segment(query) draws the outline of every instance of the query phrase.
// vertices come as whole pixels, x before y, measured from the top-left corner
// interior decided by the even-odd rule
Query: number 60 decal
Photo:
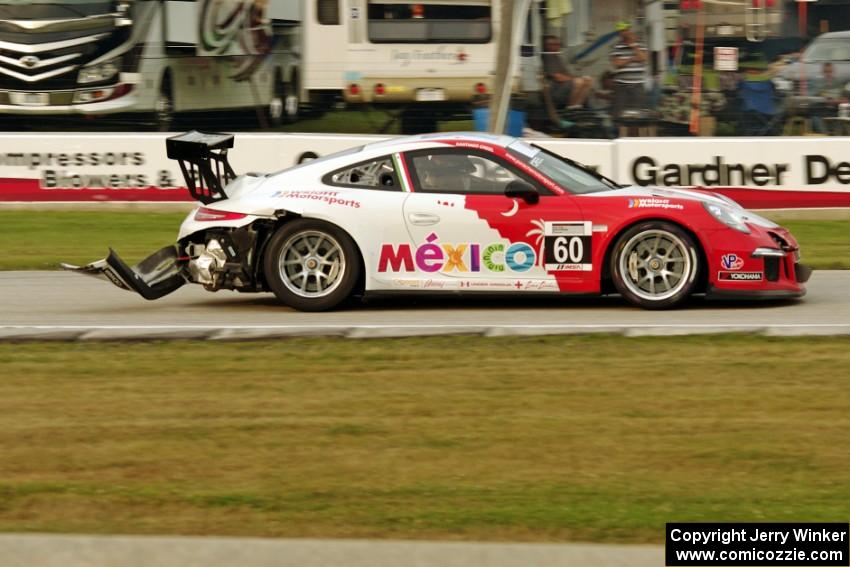
[[[544,236],[544,266],[547,271],[592,271],[592,223],[583,221],[574,222],[546,222]]]
[[[555,238],[554,245],[554,258],[556,263],[581,263],[584,256],[584,244],[581,237],[577,236],[567,237],[561,236]]]

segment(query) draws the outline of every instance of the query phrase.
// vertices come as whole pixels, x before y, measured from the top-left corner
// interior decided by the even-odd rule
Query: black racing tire
[[[289,82],[283,84],[282,99],[283,106],[282,121],[286,124],[291,124],[295,123],[299,120],[301,107],[300,92],[300,87],[297,74],[293,74]]]
[[[690,296],[699,280],[699,274],[701,269],[699,248],[689,233],[676,224],[663,221],[646,221],[629,228],[616,240],[611,254],[609,267],[614,286],[621,295],[631,303],[642,308],[655,310],[668,309],[678,306]]]
[[[263,118],[259,120],[261,128],[277,129],[284,124],[284,108],[285,86],[282,81],[280,71],[276,71],[274,74],[271,97],[269,102],[263,110]]]
[[[267,284],[281,302],[297,310],[313,312],[331,310],[343,303],[351,294],[360,279],[361,265],[359,252],[351,237],[339,227],[323,221],[308,219],[298,219],[282,225],[271,238],[264,254],[263,267]]]

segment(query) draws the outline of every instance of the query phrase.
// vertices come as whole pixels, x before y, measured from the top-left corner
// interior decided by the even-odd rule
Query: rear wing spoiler
[[[194,130],[166,139],[167,157],[178,161],[187,187],[192,197],[203,204],[208,204],[228,198],[223,189],[236,176],[227,159],[227,151],[234,146],[234,134],[210,133]]]

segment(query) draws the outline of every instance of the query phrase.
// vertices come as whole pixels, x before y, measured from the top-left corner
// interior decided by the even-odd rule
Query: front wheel
[[[154,102],[154,110],[152,114],[153,124],[154,131],[165,132],[171,131],[174,125],[174,101],[172,92],[170,76],[166,75],[163,80],[160,90]]]
[[[340,228],[325,222],[307,219],[299,219],[283,225],[271,238],[264,257],[264,270],[267,283],[279,300],[289,306],[302,311],[322,311],[332,309],[349,297],[358,280],[361,268],[357,249],[351,238]]]
[[[294,86],[292,82],[284,83],[279,73],[276,73],[274,81],[272,96],[268,106],[265,112],[267,126],[273,129],[276,129],[285,124],[290,124],[297,121],[300,107],[300,101],[297,96],[297,86]]]
[[[299,117],[301,103],[299,93],[300,88],[297,81],[297,77],[293,76],[291,80],[285,84],[282,92],[283,96],[282,100],[283,108],[282,120],[287,124],[291,124],[297,122]]]
[[[665,309],[677,306],[691,294],[696,283],[699,270],[699,257],[697,246],[687,232],[675,225],[667,222],[652,221],[639,224],[629,229],[617,240],[611,259],[610,269],[615,287],[627,300],[636,305],[648,309]]]

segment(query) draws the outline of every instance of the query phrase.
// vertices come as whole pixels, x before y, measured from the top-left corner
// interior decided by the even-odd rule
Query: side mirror
[[[520,198],[528,204],[532,205],[538,203],[540,197],[536,188],[529,183],[519,180],[513,180],[505,187],[505,196],[509,198]]]

